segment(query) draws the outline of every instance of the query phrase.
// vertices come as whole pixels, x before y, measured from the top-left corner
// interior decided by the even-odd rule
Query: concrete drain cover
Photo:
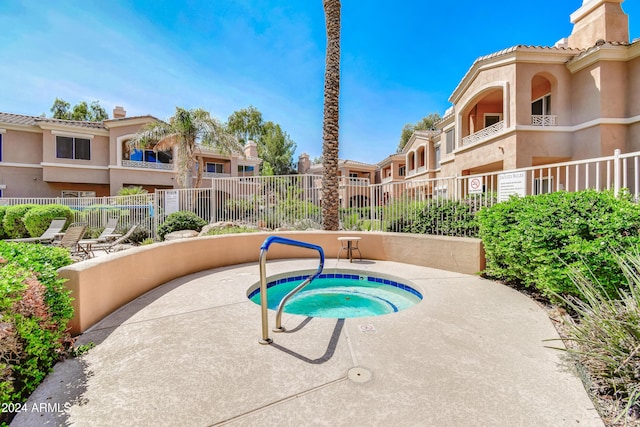
[[[355,367],[348,371],[348,378],[352,381],[358,383],[366,383],[371,379],[372,375],[370,371],[364,368],[359,367]]]

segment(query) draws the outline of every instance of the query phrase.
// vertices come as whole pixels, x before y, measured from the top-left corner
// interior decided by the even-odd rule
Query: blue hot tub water
[[[312,317],[341,318],[376,316],[400,311],[417,303],[422,299],[422,295],[412,287],[406,284],[395,280],[367,275],[340,273],[322,274],[290,299],[284,307],[284,312]],[[284,296],[306,279],[309,275],[297,275],[273,280],[267,284],[268,292],[268,308],[275,310]],[[259,305],[261,300],[259,286],[255,289],[249,292],[248,296],[250,300]]]

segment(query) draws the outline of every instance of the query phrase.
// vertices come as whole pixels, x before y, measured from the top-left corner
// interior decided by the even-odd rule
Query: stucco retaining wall
[[[249,233],[244,234],[212,236],[178,240],[143,246],[77,263],[60,269],[58,274],[67,280],[66,285],[74,299],[75,314],[69,325],[74,335],[84,332],[91,326],[123,305],[152,289],[178,277],[213,268],[258,261],[261,244],[271,233]],[[280,236],[312,243],[323,247],[326,258],[335,258],[340,248],[337,238],[343,236],[361,236],[359,247],[364,259],[394,261],[469,274],[474,274],[484,269],[484,249],[479,239],[392,233],[350,232],[318,232],[278,232]],[[297,247],[274,244],[269,248],[268,259],[317,257],[317,252]]]

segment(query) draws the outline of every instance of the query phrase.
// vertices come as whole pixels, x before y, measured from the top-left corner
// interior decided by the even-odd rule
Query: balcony
[[[532,115],[531,118],[531,124],[534,126],[556,126],[557,124],[557,116],[555,115]]]
[[[203,178],[224,178],[231,177],[231,174],[224,173],[208,172],[204,172],[203,174]]]
[[[146,169],[163,170],[167,170],[171,171],[174,169],[174,165],[171,163],[149,162],[142,161],[122,160],[122,166],[127,167]]]
[[[504,120],[482,129],[481,130],[462,139],[462,147],[466,147],[489,139],[493,137],[502,132],[505,128]]]

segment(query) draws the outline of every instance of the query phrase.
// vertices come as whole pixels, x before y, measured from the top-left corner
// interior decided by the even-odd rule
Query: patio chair
[[[52,242],[52,246],[68,248],[72,256],[78,256],[82,258],[86,258],[91,256],[90,252],[84,247],[78,244],[84,235],[88,225],[84,223],[75,223],[70,225],[60,240]]]
[[[51,221],[48,228],[44,231],[42,235],[38,237],[25,238],[9,239],[4,241],[11,242],[41,243],[50,243],[60,234],[66,223],[67,219],[65,218],[56,218]]]
[[[130,238],[133,233],[137,228],[140,224],[133,224],[128,230],[125,234],[114,240],[102,243],[94,241],[89,241],[84,245],[81,241],[80,243],[87,252],[93,253],[94,250],[103,250],[108,253],[111,253],[116,247],[116,246],[125,242]]]
[[[112,217],[108,219],[105,227],[102,232],[95,240],[100,243],[105,242],[112,240],[121,236],[120,234],[115,234],[115,230],[118,224],[119,218]]]

